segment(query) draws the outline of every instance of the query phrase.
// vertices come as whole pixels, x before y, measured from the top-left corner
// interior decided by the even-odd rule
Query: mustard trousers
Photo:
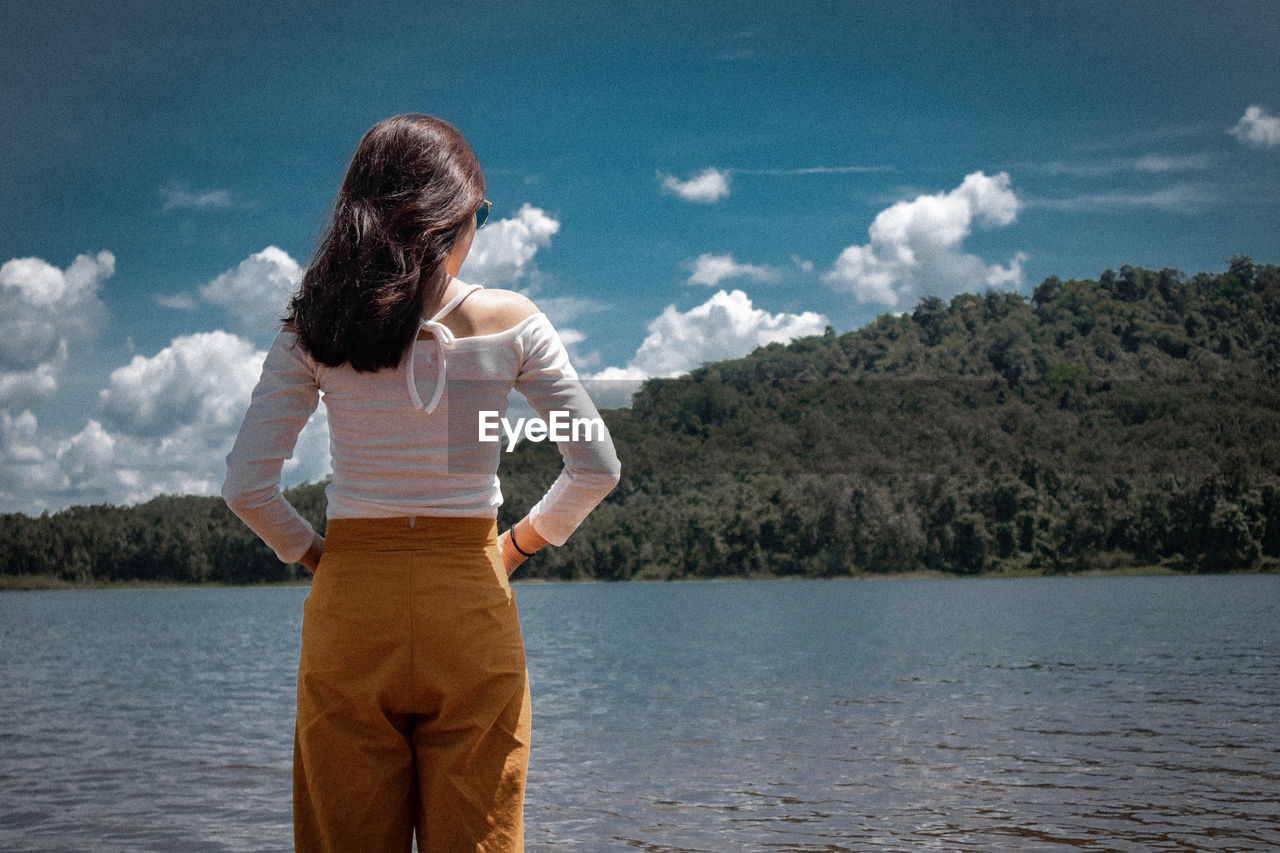
[[[305,853],[410,851],[415,832],[419,851],[522,851],[522,810],[530,736],[530,702],[525,657],[514,598],[496,549],[496,527],[492,519],[420,517],[392,519],[335,519],[329,523],[323,555],[304,606],[294,751],[294,817],[296,850]]]

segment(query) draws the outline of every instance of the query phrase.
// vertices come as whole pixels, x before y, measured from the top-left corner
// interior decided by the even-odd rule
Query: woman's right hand
[[[527,558],[520,554],[510,542],[510,532],[508,531],[500,535],[497,541],[499,553],[504,568],[509,578],[514,572]]]
[[[526,516],[501,535],[498,539],[499,552],[505,568],[509,577],[527,558],[549,543],[533,527]],[[527,553],[522,554],[521,549],[516,547],[512,538],[517,533],[522,547]]]

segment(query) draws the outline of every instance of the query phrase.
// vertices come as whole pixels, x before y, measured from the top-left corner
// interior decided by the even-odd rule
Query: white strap
[[[461,302],[482,286],[470,285],[447,303],[430,319],[423,319],[420,323],[420,329],[428,332],[435,343],[437,352],[436,378],[432,396],[429,402],[424,406],[417,389],[415,378],[414,357],[420,334],[416,334],[406,352],[404,369],[409,397],[414,407],[430,414],[435,410],[443,394],[446,374],[446,350],[454,345],[456,339],[452,332],[439,321],[458,306]]]
[[[434,315],[430,319],[431,322],[440,320],[454,309],[465,299],[477,290],[482,289],[482,285],[466,285],[461,292],[448,302]]]

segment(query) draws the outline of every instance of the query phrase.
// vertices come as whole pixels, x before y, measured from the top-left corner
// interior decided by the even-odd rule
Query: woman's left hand
[[[314,574],[318,567],[322,555],[324,544],[324,538],[317,533],[313,533],[312,541],[305,555],[298,561],[307,569]]]

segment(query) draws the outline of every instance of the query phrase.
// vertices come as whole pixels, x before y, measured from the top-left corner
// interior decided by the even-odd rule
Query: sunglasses
[[[482,203],[475,212],[476,230],[482,228],[487,221],[492,206],[492,202],[486,199]]]

